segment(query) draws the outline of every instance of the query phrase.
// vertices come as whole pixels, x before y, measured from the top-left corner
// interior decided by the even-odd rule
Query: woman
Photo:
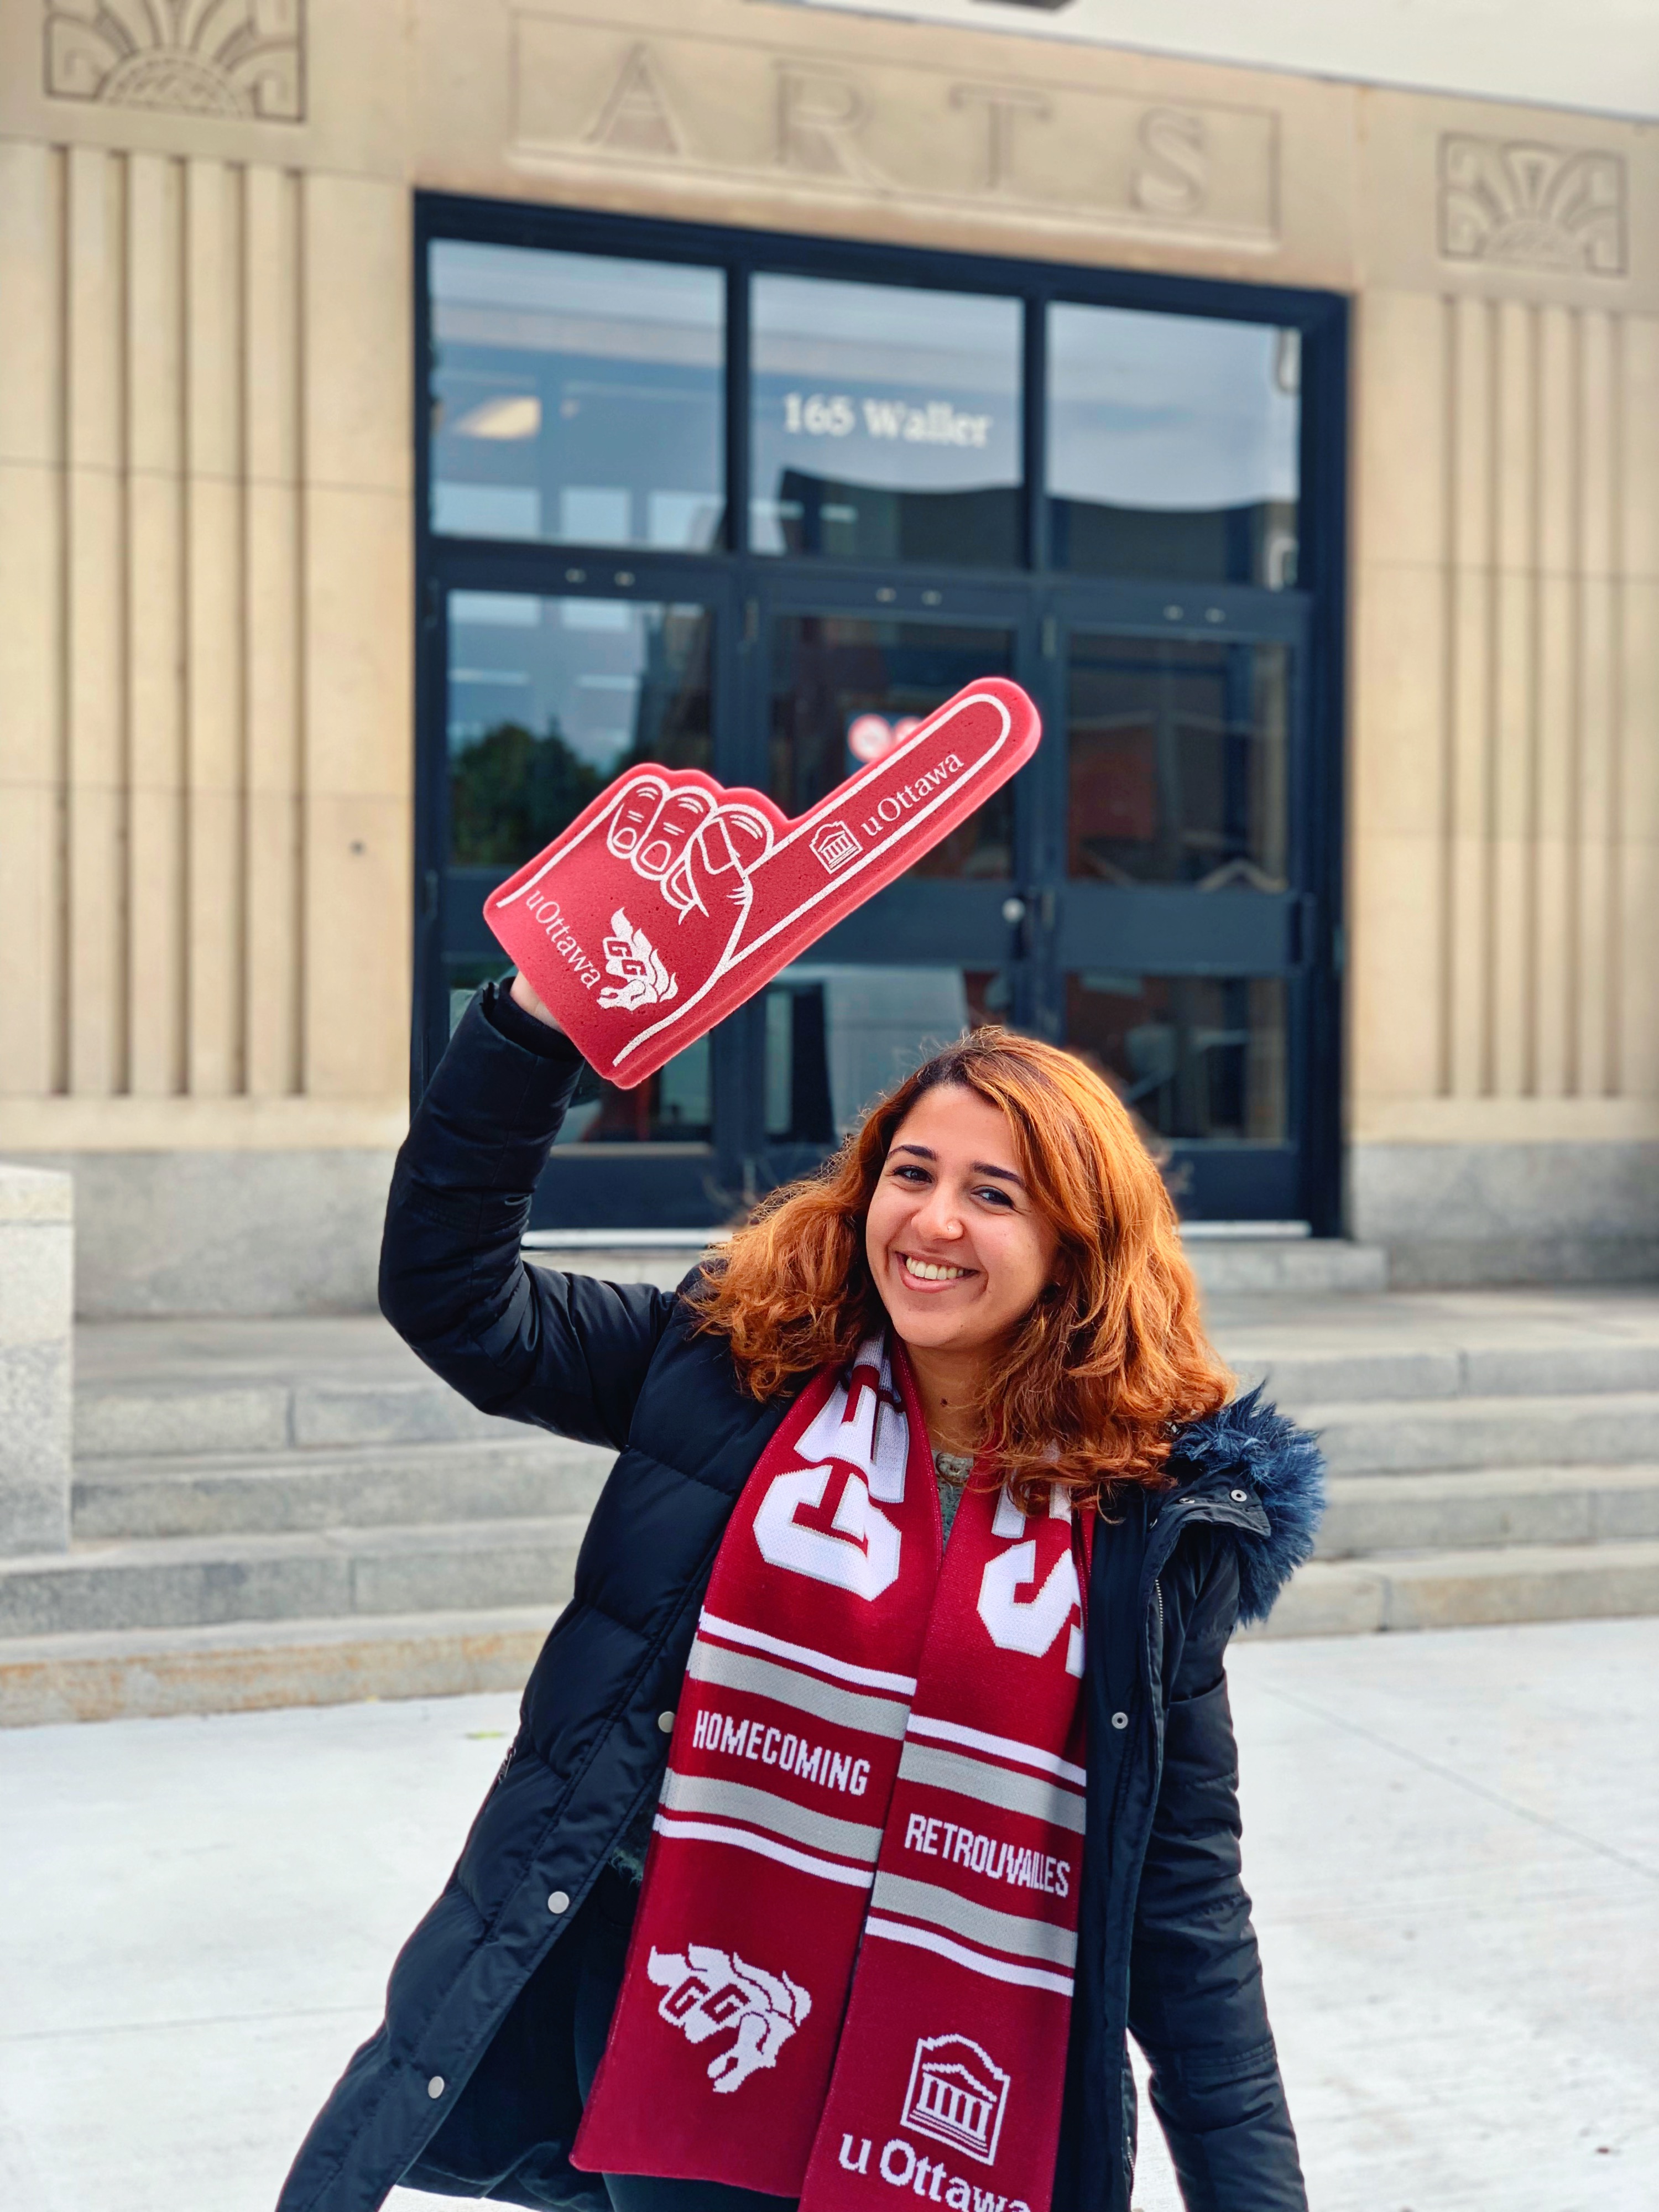
[[[356,2056],[295,2162],[280,2212],[367,2212],[395,2185],[591,2212],[725,2212],[924,2201],[1003,2212],[1129,2212],[1136,2118],[1125,2034],[1140,2043],[1188,2212],[1305,2212],[1239,1865],[1234,1753],[1222,1657],[1236,1620],[1259,1619],[1313,1540],[1322,1473],[1312,1442],[1253,1398],[1229,1403],[1158,1175],[1109,1090],[1066,1054],[998,1030],[977,1031],[902,1084],[821,1175],[763,1207],[720,1267],[668,1293],[526,1267],[519,1251],[531,1195],[581,1069],[522,978],[473,1002],[416,1115],[392,1187],[382,1262],[382,1307],[418,1354],[479,1407],[618,1451],[583,1545],[574,1590],[526,1686],[519,1733],[446,1888],[394,1966],[383,2026]]]

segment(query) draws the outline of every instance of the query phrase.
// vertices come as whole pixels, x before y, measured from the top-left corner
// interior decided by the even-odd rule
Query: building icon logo
[[[994,2164],[1012,2080],[976,2042],[963,2036],[951,2035],[918,2040],[900,2124],[986,2165]]]
[[[823,823],[810,839],[811,849],[828,872],[832,874],[856,855],[860,849],[859,841],[844,821],[838,819]]]

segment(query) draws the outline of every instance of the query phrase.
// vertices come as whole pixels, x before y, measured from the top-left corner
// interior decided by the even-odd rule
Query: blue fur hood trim
[[[1310,1558],[1326,1502],[1324,1459],[1315,1437],[1263,1400],[1261,1384],[1204,1419],[1182,1429],[1173,1441],[1172,1454],[1206,1475],[1243,1471],[1255,1492],[1270,1526],[1266,1534],[1242,1529],[1237,1532],[1241,1587],[1240,1624],[1264,1620],[1293,1571]]]

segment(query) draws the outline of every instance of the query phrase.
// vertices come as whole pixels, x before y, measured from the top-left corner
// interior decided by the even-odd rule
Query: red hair
[[[826,1365],[848,1364],[860,1341],[887,1322],[865,1255],[865,1218],[892,1142],[919,1097],[938,1086],[961,1085],[1005,1113],[1027,1190],[1060,1237],[1059,1287],[1036,1302],[985,1377],[975,1413],[1022,1504],[1038,1505],[1049,1482],[1060,1482],[1082,1502],[1102,1503],[1115,1482],[1164,1486],[1172,1428],[1218,1409],[1232,1395],[1231,1378],[1206,1341],[1172,1201],[1129,1114],[1105,1082],[1072,1054],[997,1027],[985,1027],[930,1059],[876,1105],[817,1174],[772,1193],[732,1237],[724,1264],[709,1268],[694,1297],[702,1328],[726,1336],[742,1384],[762,1401]]]

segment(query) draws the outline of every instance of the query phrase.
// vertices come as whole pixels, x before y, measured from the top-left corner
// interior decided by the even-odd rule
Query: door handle
[[[1004,900],[1000,909],[1003,920],[1012,931],[1013,942],[1010,957],[1018,963],[1030,958],[1031,950],[1031,928],[1029,903],[1024,896],[1015,893]]]

